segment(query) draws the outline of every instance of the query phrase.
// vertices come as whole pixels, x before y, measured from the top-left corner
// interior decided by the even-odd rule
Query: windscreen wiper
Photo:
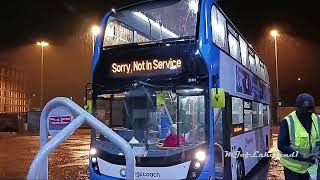
[[[192,40],[196,37],[194,36],[180,36],[182,37],[169,38],[160,40],[157,42],[170,42],[179,41]]]
[[[136,83],[140,84],[141,85],[147,86],[155,88],[163,88],[166,86],[159,86],[153,85],[149,83],[142,81],[137,81]]]

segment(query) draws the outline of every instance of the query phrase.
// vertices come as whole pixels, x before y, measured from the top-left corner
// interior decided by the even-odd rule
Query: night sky
[[[104,14],[113,7],[119,7],[132,1],[102,0],[89,1],[79,0],[31,0],[13,0],[2,2],[0,9],[1,24],[0,43],[0,63],[16,67],[25,72],[29,87],[29,94],[35,93],[36,97],[32,103],[35,108],[39,102],[40,76],[40,49],[33,44],[38,40],[47,40],[52,45],[45,49],[45,100],[58,96],[74,97],[79,104],[83,104],[84,91],[85,84],[90,81],[91,65],[91,38],[89,29],[92,24],[99,24]],[[319,22],[320,16],[315,4],[307,4],[307,1],[283,1],[225,0],[220,0],[218,3],[243,35],[250,42],[267,64],[273,84],[275,80],[273,42],[269,35],[269,30],[274,27],[278,28],[281,34],[279,41],[279,68],[280,96],[287,106],[293,103],[297,94],[301,92],[311,92],[318,100],[319,105],[320,91],[318,68],[320,64],[320,47]],[[297,81],[299,76],[302,81]]]

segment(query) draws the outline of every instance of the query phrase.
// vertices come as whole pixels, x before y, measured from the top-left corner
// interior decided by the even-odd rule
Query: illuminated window
[[[269,77],[267,67],[265,65],[265,79],[266,83],[270,84],[268,83],[271,83],[269,81]]]
[[[211,17],[212,23],[212,39],[215,44],[219,47],[226,51],[228,51],[227,43],[226,38],[227,40],[226,23],[226,19],[223,15],[217,8],[216,6],[212,6],[211,14],[212,18]]]
[[[133,31],[129,29],[123,24],[119,22],[115,21],[110,21],[112,22],[109,22],[105,30],[105,35],[104,42],[105,46],[108,45],[108,46],[124,44],[131,43],[133,42]]]
[[[265,70],[265,66],[261,61],[260,64],[261,76],[262,80],[266,81],[266,75],[265,72],[266,74]]]
[[[253,125],[253,129],[259,127],[259,113],[258,115],[259,111],[258,113],[259,107],[258,108],[259,104],[255,102],[252,102],[252,117]]]
[[[259,121],[258,126],[261,127],[264,125],[263,115],[264,105],[260,103],[259,102],[259,106],[258,113],[259,111],[258,118],[258,120],[259,118],[258,123]]]
[[[229,34],[228,37],[229,42],[230,56],[231,56],[237,60],[240,61],[240,57],[239,44],[238,40],[231,34]]]
[[[131,6],[122,10],[117,10],[117,12],[110,15],[107,24],[107,32],[106,30],[103,46],[105,47],[115,45],[134,43],[156,41],[169,39],[172,40],[181,37],[181,39],[194,39],[196,35],[197,13],[199,4],[199,0],[182,0],[180,1],[175,1],[171,3],[159,2],[155,4],[151,2],[137,5]],[[125,37],[130,37],[130,39],[126,39]],[[115,26],[115,24],[120,25],[122,26]]]
[[[250,69],[251,71],[255,73],[256,71],[255,58],[253,56],[249,55]]]
[[[270,122],[270,115],[268,114],[270,114],[269,110],[269,106],[267,105],[263,105],[263,124],[264,126],[268,126],[270,124],[269,120]]]
[[[261,77],[260,65],[260,61],[259,57],[255,54],[255,61],[256,71],[256,75],[259,77]]]
[[[232,124],[239,124],[243,123],[243,100],[239,98],[233,97],[232,98]]]
[[[147,42],[151,40],[149,39],[144,36],[139,34],[140,33],[135,33],[136,38],[135,41],[136,42],[138,43]]]
[[[248,60],[248,47],[246,42],[240,37],[239,36],[240,44],[241,58],[242,64],[248,68],[250,68],[250,64]]]
[[[252,103],[248,101],[244,101],[244,125],[245,131],[249,131],[252,130]]]

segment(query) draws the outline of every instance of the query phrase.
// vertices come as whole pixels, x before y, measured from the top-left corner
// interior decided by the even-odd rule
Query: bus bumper
[[[90,180],[124,180],[126,179],[122,179],[109,176],[101,174],[102,175],[97,174],[92,168],[92,166],[90,166]]]
[[[206,171],[202,172],[201,172],[199,176],[195,179],[200,180],[209,179],[207,180],[211,179],[209,178],[213,176],[212,175],[210,172],[204,172]]]

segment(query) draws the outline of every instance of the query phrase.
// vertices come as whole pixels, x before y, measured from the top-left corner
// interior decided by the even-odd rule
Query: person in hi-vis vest
[[[293,180],[298,179],[300,180],[309,179],[309,175],[307,171],[308,168],[315,163],[315,155],[319,152],[320,128],[320,119],[319,115],[315,114],[315,102],[313,97],[310,94],[304,93],[298,96],[296,100],[296,110],[292,112],[283,119],[280,126],[278,138],[278,148],[281,154],[280,162],[284,167],[284,174],[286,180]]]

